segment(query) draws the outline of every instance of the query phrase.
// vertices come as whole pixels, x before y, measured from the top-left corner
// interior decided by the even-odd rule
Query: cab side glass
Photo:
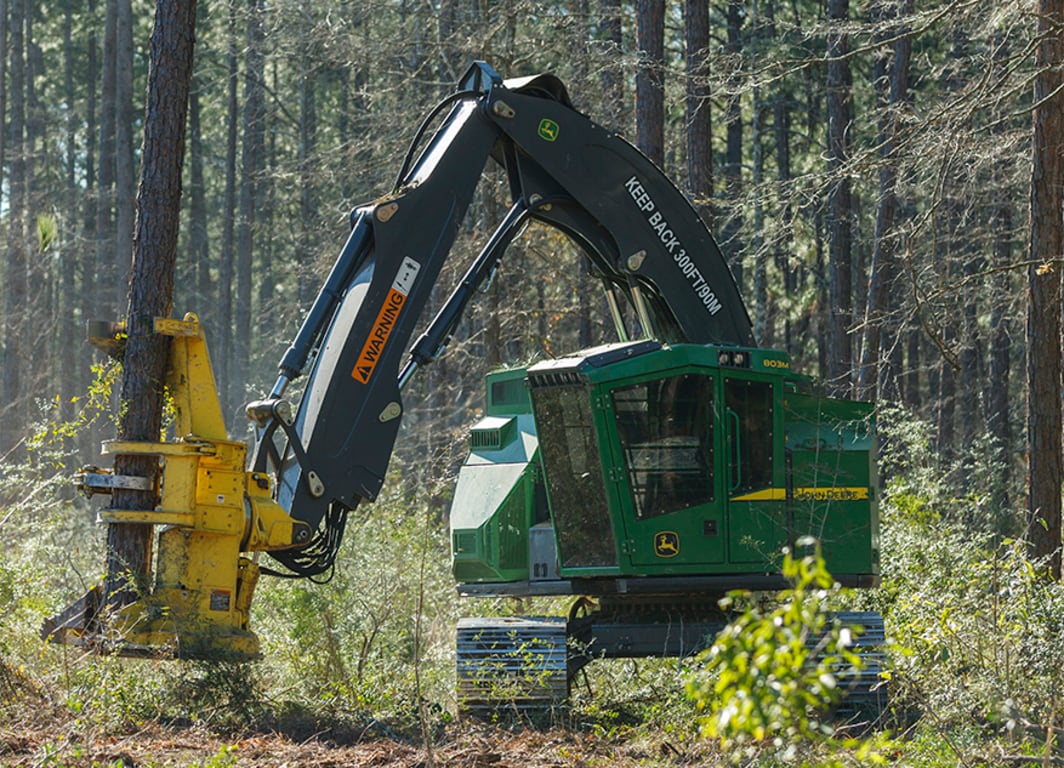
[[[645,382],[612,390],[613,408],[636,519],[648,519],[714,501],[713,465],[713,377],[693,374],[683,374],[659,380]]]

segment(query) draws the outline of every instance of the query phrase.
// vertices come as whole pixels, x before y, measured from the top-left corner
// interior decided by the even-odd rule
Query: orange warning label
[[[353,378],[364,384],[368,383],[387,343],[389,337],[395,327],[403,306],[412,289],[420,269],[420,263],[409,257],[404,257],[390,289],[359,355],[356,363],[351,372]]]
[[[406,297],[392,286],[389,291],[384,303],[380,310],[369,335],[351,372],[352,377],[364,384],[368,382],[390,335],[395,325]]]

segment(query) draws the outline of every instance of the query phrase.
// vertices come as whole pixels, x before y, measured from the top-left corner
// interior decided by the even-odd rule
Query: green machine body
[[[694,592],[783,587],[779,566],[783,550],[811,537],[819,541],[829,569],[843,585],[862,587],[878,584],[879,556],[874,414],[871,404],[826,397],[807,378],[792,375],[785,353],[761,349],[638,341],[593,348],[567,357],[488,375],[486,416],[470,431],[470,454],[459,475],[451,515],[454,575],[466,593],[477,594],[606,594],[618,592]]]

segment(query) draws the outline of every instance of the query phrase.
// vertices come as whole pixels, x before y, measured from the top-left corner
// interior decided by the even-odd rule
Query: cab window
[[[628,483],[636,519],[648,519],[712,501],[714,497],[713,468],[713,378],[705,375],[683,374],[659,380],[645,382],[613,390],[612,401]]]
[[[733,495],[773,487],[773,389],[770,383],[727,378],[724,384],[727,427],[728,473],[727,485],[729,493]]]

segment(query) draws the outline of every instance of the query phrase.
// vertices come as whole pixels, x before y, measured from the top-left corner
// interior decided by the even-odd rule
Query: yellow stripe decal
[[[731,497],[731,501],[781,501],[786,500],[786,490],[783,488],[768,488],[738,496]]]
[[[799,501],[844,501],[865,500],[869,499],[869,489],[865,487],[829,487],[798,487],[794,489],[794,500]],[[767,488],[738,496],[731,497],[731,501],[786,501],[786,488]]]

